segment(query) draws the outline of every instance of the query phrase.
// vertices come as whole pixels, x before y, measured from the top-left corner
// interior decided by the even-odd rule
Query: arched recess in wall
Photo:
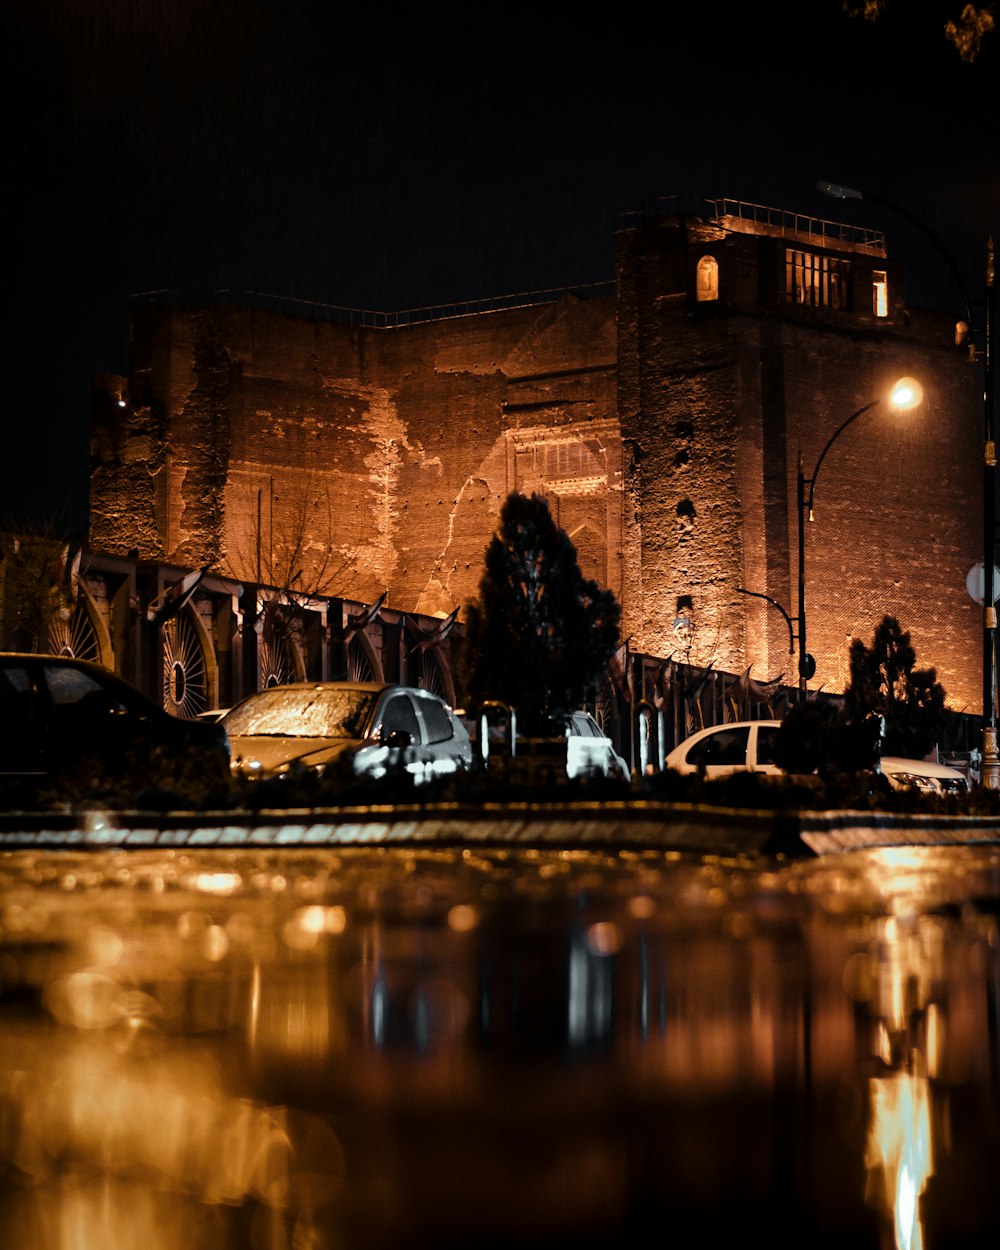
[[[64,608],[56,612],[50,620],[48,632],[48,650],[50,654],[68,656],[93,662],[114,670],[114,657],[110,634],[96,603],[82,583],[78,587],[76,601],[72,609]]]
[[[182,717],[193,717],[218,703],[218,667],[211,638],[198,613],[189,605],[163,625],[161,633],[162,643],[163,705],[167,711]]]
[[[690,499],[686,498],[678,502],[676,509],[680,534],[682,539],[694,530],[697,514],[696,508]]]
[[[258,689],[265,689],[307,679],[301,622],[295,609],[274,599],[268,599],[262,604],[256,628],[258,635],[257,657],[258,661]]]
[[[361,632],[351,638],[347,647],[347,657],[348,680],[357,682],[380,681],[384,679],[381,663],[367,638]]]
[[[568,533],[577,553],[578,565],[585,578],[596,581],[603,586],[607,585],[607,537],[589,522],[584,522]]]
[[[719,285],[718,262],[712,255],[703,255],[697,263],[696,272],[696,297],[698,302],[706,302],[718,300],[719,294]]]

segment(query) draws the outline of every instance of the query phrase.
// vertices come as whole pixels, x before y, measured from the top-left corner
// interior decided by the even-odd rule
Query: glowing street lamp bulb
[[[922,402],[923,392],[921,384],[914,377],[905,377],[898,380],[893,388],[891,395],[892,406],[897,410],[905,411],[915,408]]]

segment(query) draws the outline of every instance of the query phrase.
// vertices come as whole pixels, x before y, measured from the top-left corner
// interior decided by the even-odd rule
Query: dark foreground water
[[[367,1250],[411,1248],[714,1246],[976,1248],[1000,1245],[1000,849],[908,849],[776,866],[658,854],[448,851],[10,853],[0,858],[0,1245],[6,1250]]]

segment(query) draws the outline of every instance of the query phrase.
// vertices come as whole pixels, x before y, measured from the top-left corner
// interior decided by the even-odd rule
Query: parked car
[[[665,758],[665,766],[683,773],[703,772],[710,778],[728,775],[741,770],[774,774],[782,772],[773,761],[773,738],[781,722],[776,720],[734,722],[706,728],[696,732],[670,751]]]
[[[518,733],[514,754],[520,759],[534,761],[539,773],[562,775],[563,759],[567,778],[598,776],[627,780],[630,775],[627,763],[590,713],[578,710],[563,718],[564,735],[548,738],[531,738]],[[482,728],[481,718],[460,710],[459,715],[469,734],[475,752],[480,761],[494,756],[509,757],[509,727],[503,717],[496,716],[488,718],[488,742],[485,758],[479,749],[479,737]]]
[[[392,768],[405,768],[419,783],[471,767],[473,754],[468,733],[450,707],[432,692],[390,683],[308,682],[271,687],[251,695],[233,707],[220,722],[231,743],[233,772],[248,778],[280,777],[303,768],[321,773],[336,765],[346,776],[384,777]]]
[[[576,711],[567,719],[567,773],[569,777],[597,775],[626,780],[630,777],[629,768],[623,757],[616,751],[610,738],[605,734],[592,715],[583,711]]]
[[[123,679],[99,665],[71,657],[3,652],[0,656],[0,778],[39,779],[80,768],[86,763],[108,773],[119,771],[131,761],[148,761],[158,749],[179,753],[192,749],[217,763],[229,761],[229,742],[222,727],[172,716]]]
[[[231,709],[227,707],[204,710],[196,714],[194,719],[210,723],[220,722]]]
[[[708,778],[723,776],[742,770],[767,774],[778,774],[782,771],[773,761],[774,737],[782,722],[778,720],[736,722],[705,728],[690,736],[666,755],[665,766],[687,774],[703,770]],[[879,767],[890,785],[898,789],[914,786],[930,793],[961,793],[968,789],[967,779],[959,770],[930,761],[900,757],[882,756]]]
[[[881,756],[880,769],[894,788],[915,787],[920,790],[932,793],[966,793],[970,787],[965,774],[951,766],[926,760],[918,760],[902,757]]]

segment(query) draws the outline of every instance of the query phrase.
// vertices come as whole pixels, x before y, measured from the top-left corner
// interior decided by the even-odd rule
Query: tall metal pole
[[[995,293],[994,276],[995,269],[993,240],[990,236],[987,246],[984,310],[984,340],[982,353],[984,365],[984,472],[983,495],[983,739],[981,785],[992,790],[1000,789],[1000,755],[998,751],[996,709],[996,655],[995,644],[997,620],[994,579],[994,547],[996,535],[996,451],[993,422],[994,392],[993,388],[992,325]]]
[[[805,562],[804,514],[805,510],[805,482],[800,451],[798,463],[797,484],[798,540],[798,653],[799,699],[800,703],[805,703],[809,673],[807,660],[812,658],[808,656],[806,648]]]

